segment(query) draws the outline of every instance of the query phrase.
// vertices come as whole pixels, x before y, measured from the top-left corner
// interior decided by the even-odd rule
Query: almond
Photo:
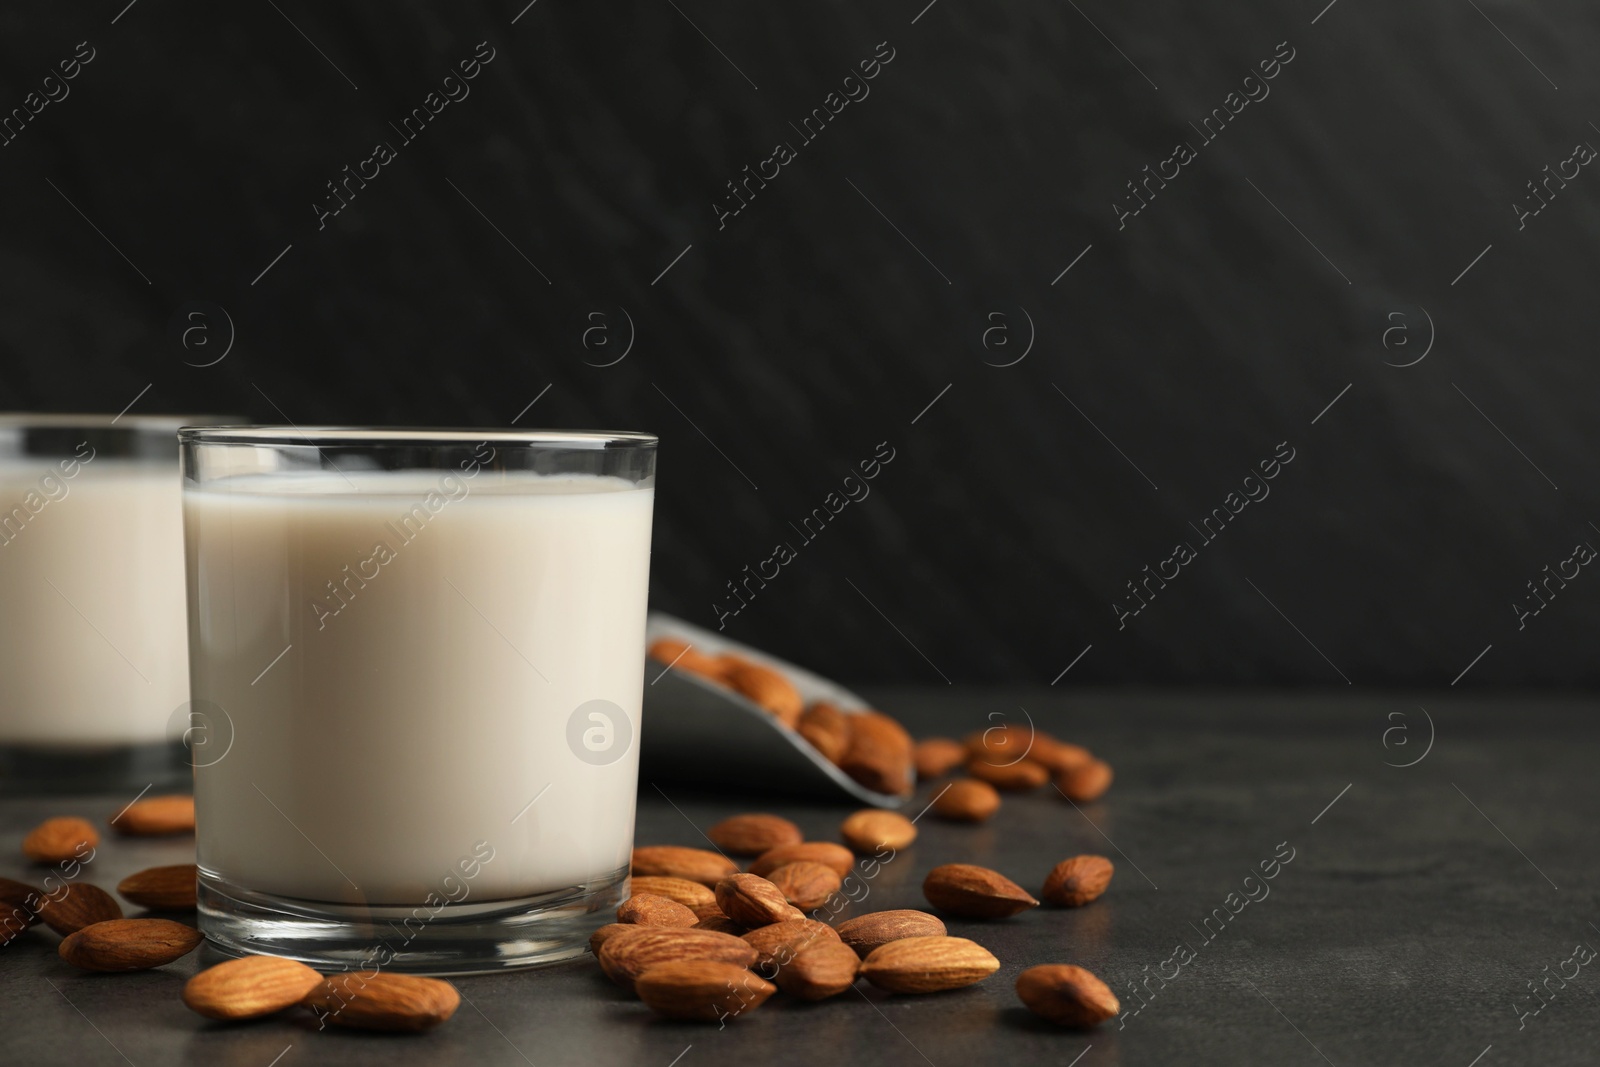
[[[804,1000],[813,1001],[825,999],[849,989],[855,983],[860,965],[860,960],[852,949],[838,942],[824,942],[814,944],[799,951],[789,963],[778,970],[773,980],[784,992]]]
[[[173,962],[198,947],[203,940],[202,935],[192,927],[168,919],[114,919],[88,925],[64,938],[57,948],[62,960],[86,970],[104,972],[119,972],[143,970]]]
[[[691,906],[691,909],[699,920],[718,919],[727,919],[716,901],[713,894],[712,899],[708,902]]]
[[[952,915],[968,918],[1004,918],[1039,905],[1038,901],[1016,884],[997,872],[980,866],[964,864],[947,864],[933,868],[925,879],[923,889],[925,897],[938,909]]]
[[[1113,876],[1114,866],[1106,857],[1094,855],[1080,855],[1062,861],[1053,868],[1045,881],[1041,895],[1044,900],[1057,906],[1076,907],[1089,903],[1103,894]]]
[[[991,817],[1001,806],[1001,799],[995,788],[987,782],[976,779],[961,779],[952,783],[936,797],[932,805],[934,814],[950,821],[981,822]]]
[[[877,809],[864,809],[847,817],[841,825],[841,834],[847,845],[858,853],[872,854],[886,848],[898,851],[908,846],[917,838],[916,826],[904,816],[894,812]]]
[[[799,861],[779,867],[766,876],[778,888],[789,903],[803,911],[810,911],[820,907],[842,888],[842,880],[838,873],[830,867],[810,861]]]
[[[617,910],[618,923],[670,927],[692,927],[700,920],[690,908],[666,897],[645,893],[635,894],[621,904]]]
[[[196,908],[198,868],[194,863],[146,869],[124,879],[118,884],[117,891],[131,903],[154,910],[192,910]]]
[[[935,916],[918,910],[898,909],[861,915],[839,924],[836,931],[841,940],[863,958],[884,944],[911,937],[942,936],[947,933],[945,924]]]
[[[630,883],[632,894],[648,893],[666,897],[693,909],[706,905],[715,906],[715,895],[709,887],[698,882],[676,877],[652,876],[633,876]]]
[[[719,681],[724,673],[724,667],[717,657],[703,653],[693,648],[692,644],[677,639],[663,638],[652,643],[648,649],[648,655],[664,665]]]
[[[1077,802],[1089,802],[1097,799],[1109,789],[1113,776],[1111,766],[1098,758],[1070,768],[1058,775],[1056,785],[1068,799]]]
[[[792,727],[797,725],[804,706],[803,698],[790,680],[781,672],[766,666],[748,661],[736,662],[727,674],[726,681],[730,687]]]
[[[1018,976],[1015,988],[1020,999],[1034,1013],[1053,1022],[1077,1028],[1089,1028],[1117,1014],[1121,1007],[1117,999],[1105,984],[1088,970],[1072,965],[1039,965],[1027,969]]]
[[[0,947],[3,947],[20,934],[38,921],[37,908],[43,899],[42,891],[24,883],[0,877]]]
[[[70,883],[59,897],[43,896],[36,910],[39,919],[59,934],[65,936],[91,925],[123,918],[123,912],[113,897],[98,887],[88,883]]]
[[[222,1020],[236,1020],[262,1017],[295,1005],[312,992],[322,982],[322,976],[304,964],[288,959],[256,955],[229,960],[202,971],[190,979],[184,987],[182,999],[190,1009],[207,1018]]]
[[[1034,789],[1050,781],[1050,772],[1041,764],[1025,758],[1006,763],[992,763],[981,757],[970,760],[966,769],[972,777],[1005,791],[1024,791]]]
[[[759,1007],[777,990],[773,984],[743,968],[731,963],[701,960],[683,960],[657,964],[644,971],[636,981],[635,989],[641,999],[656,1013],[671,1019],[714,1022],[738,1016]]]
[[[709,930],[657,927],[640,927],[639,932],[613,935],[601,945],[598,958],[603,971],[613,982],[633,992],[636,978],[652,965],[673,961],[704,960],[729,963],[745,969],[757,960],[757,949],[738,937]]]
[[[926,780],[940,777],[947,774],[967,761],[968,753],[963,745],[949,738],[938,737],[923,740],[915,745],[913,756],[918,779]]]
[[[719,912],[714,915],[709,915],[700,918],[692,929],[704,930],[728,934],[737,937],[742,937],[750,928],[735,922]]]
[[[1001,723],[984,730],[971,733],[963,740],[972,759],[984,760],[996,764],[1006,763],[1029,756],[1038,742],[1039,734],[1031,725]]]
[[[54,817],[46,820],[28,834],[22,844],[23,853],[37,863],[56,864],[75,859],[82,860],[85,852],[91,852],[100,842],[99,834],[90,823],[80,817]]]
[[[729,918],[748,927],[758,927],[793,919],[803,919],[804,915],[785,900],[782,891],[766,878],[746,873],[732,875],[717,883],[715,890],[718,905]]]
[[[755,857],[775,847],[803,842],[804,836],[799,827],[789,820],[771,814],[744,814],[722,820],[707,831],[707,837],[726,854]]]
[[[805,919],[780,922],[748,931],[741,938],[755,948],[758,953],[754,968],[766,975],[784,967],[799,953],[812,946],[840,942],[839,933],[823,922]]]
[[[799,844],[779,846],[764,853],[749,865],[749,873],[764,876],[789,863],[806,861],[819,863],[836,871],[842,878],[850,873],[855,862],[854,855],[844,847],[834,842],[804,842]]]
[[[860,975],[879,988],[898,993],[927,993],[959,988],[982,981],[999,969],[1000,963],[990,952],[971,940],[945,936],[924,936],[899,939],[877,948],[861,963]]]
[[[1052,738],[1046,738],[1042,736],[1036,740],[1034,748],[1029,754],[1029,758],[1043,765],[1054,775],[1058,775],[1072,768],[1089,762],[1095,758],[1089,750],[1080,746],[1059,741]]]
[[[637,924],[621,923],[610,923],[600,927],[593,932],[589,940],[589,948],[591,953],[597,957],[604,943],[613,937],[633,932],[640,932],[647,928]]]
[[[837,764],[842,758],[849,747],[851,734],[851,718],[834,705],[826,702],[819,702],[810,706],[801,716],[795,728],[828,761]]]
[[[867,788],[884,794],[903,795],[911,792],[913,768],[912,759],[913,741],[896,720],[875,711],[852,715],[850,745],[837,765],[849,776]]]
[[[714,888],[717,882],[738,870],[737,865],[726,857],[711,851],[695,848],[676,846],[647,846],[634,848],[632,855],[632,872],[636,875],[680,878]]]
[[[111,820],[110,826],[122,834],[145,836],[158,836],[191,833],[195,830],[195,810],[193,797],[188,795],[164,795],[137,800]]]
[[[438,979],[407,975],[368,971],[343,973],[324,978],[302,999],[301,1004],[313,1012],[324,1026],[329,1023],[348,1028],[383,1031],[420,1031],[430,1029],[449,1019],[460,1004],[460,994],[450,983]]]

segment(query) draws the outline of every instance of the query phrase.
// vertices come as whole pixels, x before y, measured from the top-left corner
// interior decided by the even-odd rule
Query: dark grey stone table
[[[1011,798],[990,824],[970,828],[922,818],[920,839],[879,873],[861,910],[923,906],[919,883],[930,866],[960,859],[992,866],[1035,890],[1054,861],[1085,850],[1110,855],[1118,870],[1105,898],[1078,911],[1038,910],[1004,922],[951,921],[951,931],[986,944],[1004,964],[991,980],[966,990],[925,997],[889,996],[869,987],[814,1006],[776,1000],[725,1028],[660,1022],[603,979],[591,959],[537,971],[458,981],[464,1004],[449,1024],[421,1037],[318,1032],[307,1015],[227,1027],[202,1021],[181,1006],[179,992],[199,958],[131,976],[86,976],[58,960],[49,931],[34,931],[0,953],[0,1062],[19,1064],[177,1064],[299,1067],[307,1063],[705,1066],[709,1064],[1123,1064],[1419,1065],[1594,1064],[1600,1057],[1600,967],[1571,963],[1576,945],[1600,946],[1600,859],[1594,830],[1600,795],[1597,701],[1504,695],[1190,695],[939,689],[884,691],[872,695],[921,735],[979,730],[993,712],[1018,720],[1024,707],[1041,726],[1097,749],[1117,767],[1117,782],[1105,800],[1076,809],[1052,790]],[[638,842],[704,845],[698,829],[739,810],[771,810],[795,819],[814,837],[834,839],[844,808],[698,793],[686,787],[641,785]],[[1131,1013],[1088,1034],[1057,1030],[1020,1009],[1012,982],[1027,965],[1075,961],[1108,980]],[[0,874],[27,876],[15,844],[39,818],[71,811],[102,821],[126,800],[14,798],[0,804]],[[108,888],[137,868],[189,859],[191,843],[112,841],[89,876]],[[1294,852],[1269,883],[1245,882],[1262,861]]]

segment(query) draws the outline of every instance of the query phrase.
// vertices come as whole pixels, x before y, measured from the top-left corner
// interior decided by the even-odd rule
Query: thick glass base
[[[186,791],[193,786],[189,753],[180,741],[116,745],[85,746],[0,743],[0,795],[101,792],[134,794],[149,787],[155,793],[176,790]]]
[[[590,935],[600,926],[612,921],[616,907],[625,898],[628,870],[624,868],[585,884],[524,899],[427,906],[358,907],[278,897],[246,890],[201,869],[198,890],[198,928],[220,950],[235,954],[263,954],[295,959],[321,971],[374,970],[443,976],[493,972],[532,967],[570,959],[586,952]]]

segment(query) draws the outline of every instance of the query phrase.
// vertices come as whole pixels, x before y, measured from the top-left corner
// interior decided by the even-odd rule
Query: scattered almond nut
[[[913,784],[912,739],[900,724],[888,716],[875,712],[862,712],[851,717],[851,734],[849,746],[837,764],[842,771],[867,788],[884,794],[901,795],[910,794]]]
[[[1039,905],[1038,901],[1016,884],[997,872],[980,866],[965,864],[946,864],[934,868],[925,879],[923,889],[925,897],[938,909],[954,916],[983,919],[1007,917]]]
[[[617,923],[611,923],[599,927],[591,936],[589,940],[589,948],[591,953],[598,957],[601,948],[605,942],[613,937],[633,932],[639,932],[647,928],[637,924]]]
[[[632,872],[636,875],[680,878],[714,888],[717,882],[738,870],[737,865],[726,857],[708,850],[678,846],[644,846],[634,848],[632,855]]]
[[[37,908],[43,899],[42,891],[24,883],[0,877],[0,947],[3,947],[20,934],[38,921]]]
[[[749,865],[749,873],[766,876],[778,868],[790,863],[804,861],[815,862],[834,869],[842,878],[850,873],[855,861],[854,855],[846,848],[834,842],[804,842],[799,844],[778,846],[765,852]]]
[[[1030,725],[1003,723],[972,733],[963,739],[971,758],[997,764],[1006,763],[1029,756],[1038,741],[1039,733]]]
[[[745,932],[741,938],[754,947],[758,953],[754,968],[769,977],[772,971],[786,966],[797,954],[812,946],[840,941],[839,933],[825,923],[808,919],[799,919],[775,923]]]
[[[879,988],[898,993],[927,993],[959,988],[982,981],[999,969],[1000,963],[988,950],[968,939],[944,936],[925,936],[899,939],[879,947],[869,954],[861,964],[860,975]]]
[[[58,953],[63,960],[82,969],[103,972],[121,972],[143,970],[173,962],[199,946],[204,937],[193,928],[169,919],[114,919],[88,925],[64,938],[58,946]]]
[[[789,820],[771,814],[746,814],[731,817],[716,824],[707,831],[707,836],[722,852],[732,855],[756,857],[775,847],[800,843],[805,838],[799,827]]]
[[[790,680],[781,672],[769,667],[746,660],[735,664],[727,673],[726,681],[731,688],[766,710],[791,727],[797,725],[804,707],[803,698]]]
[[[746,873],[732,875],[717,883],[715,890],[718,905],[729,919],[749,927],[758,927],[793,919],[803,919],[805,915],[785,900],[783,892],[766,878]]]
[[[451,1017],[459,1005],[460,995],[453,985],[439,979],[383,972],[343,972],[323,979],[301,1001],[322,1023],[363,1030],[416,1032],[433,1028]]]
[[[750,928],[735,922],[719,912],[700,918],[692,929],[705,930],[721,933],[729,934],[736,937],[742,937]]]
[[[1088,749],[1041,735],[1027,757],[1045,766],[1053,775],[1058,775],[1072,768],[1090,762],[1094,757]]]
[[[817,702],[809,707],[801,716],[795,728],[828,761],[837,764],[842,758],[849,747],[851,732],[851,718],[834,705],[826,702]]]
[[[108,823],[113,829],[123,834],[143,836],[160,836],[194,832],[195,826],[195,810],[193,797],[188,795],[164,795],[137,800]]]
[[[21,845],[23,853],[37,863],[54,864],[76,859],[80,860],[100,842],[99,834],[90,823],[80,817],[54,817],[46,820],[28,834]]]
[[[1024,791],[1034,789],[1050,781],[1050,773],[1043,765],[1026,758],[1020,758],[1008,763],[992,763],[982,756],[970,760],[966,768],[972,777],[1005,791]]]
[[[852,949],[836,941],[824,941],[804,947],[786,965],[778,969],[773,980],[784,992],[804,1000],[813,1001],[825,999],[847,990],[855,983],[860,965],[860,960]]]
[[[1076,765],[1064,771],[1058,776],[1056,784],[1063,794],[1069,799],[1076,802],[1089,802],[1097,799],[1109,789],[1113,776],[1111,766],[1100,759],[1092,759],[1086,763]]]
[[[837,931],[840,940],[863,958],[884,944],[909,937],[942,936],[947,933],[945,924],[935,916],[921,911],[909,909],[898,909],[861,915],[839,924]]]
[[[659,927],[638,927],[639,932],[613,935],[601,945],[598,960],[605,975],[622,988],[633,992],[636,978],[652,965],[678,960],[708,960],[733,964],[744,969],[755,963],[758,950],[739,937],[707,930]]]
[[[972,778],[954,781],[936,797],[932,805],[934,814],[950,821],[981,822],[991,817],[1001,806],[1001,799],[995,788],[987,782]]]
[[[914,749],[914,762],[919,780],[927,780],[943,776],[965,763],[969,754],[962,744],[948,738],[939,737],[927,739],[917,743]]]
[[[842,879],[833,868],[811,861],[798,861],[777,868],[766,876],[778,888],[789,903],[803,911],[810,911],[820,907],[842,888]]]
[[[707,885],[681,878],[658,876],[636,876],[630,880],[631,892],[635,894],[649,893],[669,898],[692,909],[707,905],[715,906],[715,895]]]
[[[120,906],[105,890],[88,883],[67,883],[59,898],[48,895],[42,897],[36,910],[39,919],[57,933],[65,936],[91,925],[124,917]]]
[[[647,893],[635,894],[621,904],[617,910],[618,923],[670,927],[692,927],[699,921],[695,913],[688,907],[666,897]]]
[[[917,829],[911,821],[899,813],[878,809],[864,809],[847,817],[841,825],[841,834],[847,845],[858,853],[871,854],[886,848],[898,851],[908,846],[916,839]]]
[[[695,674],[720,682],[725,669],[718,658],[695,650],[690,643],[670,638],[662,638],[652,643],[648,649],[649,656],[664,665]]]
[[[322,976],[301,962],[276,957],[255,955],[229,960],[199,972],[186,983],[182,996],[185,1005],[203,1017],[221,1020],[239,1020],[266,1016],[298,1004],[322,982]]]
[[[637,995],[656,1013],[671,1019],[711,1022],[737,1017],[760,1006],[777,990],[773,984],[746,969],[730,963],[704,960],[682,960],[655,964],[640,974],[635,984]]]
[[[1046,902],[1062,907],[1078,907],[1093,901],[1103,894],[1113,876],[1114,866],[1106,857],[1094,855],[1080,855],[1062,861],[1053,868],[1045,881],[1041,895]]]
[[[198,870],[196,864],[183,864],[146,869],[126,878],[117,885],[118,893],[132,903],[148,909],[174,911],[195,909],[197,905],[197,884]]]
[[[1092,973],[1080,967],[1060,964],[1030,967],[1021,973],[1016,982],[1016,991],[1022,1002],[1034,1013],[1050,1021],[1077,1028],[1089,1028],[1117,1014],[1121,1006],[1110,989]]]

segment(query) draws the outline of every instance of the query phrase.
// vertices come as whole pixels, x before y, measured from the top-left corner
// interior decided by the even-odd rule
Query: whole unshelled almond
[[[755,857],[775,847],[800,843],[804,837],[799,827],[789,820],[770,814],[743,814],[724,819],[707,830],[707,837],[726,854]]]
[[[949,773],[966,762],[969,753],[962,744],[949,738],[938,737],[926,739],[917,743],[914,749],[914,762],[919,779],[926,780],[940,777]]]
[[[58,953],[63,960],[85,970],[105,972],[119,972],[143,970],[173,962],[196,948],[203,940],[202,935],[192,927],[166,919],[112,919],[87,926],[65,937],[58,946]]]
[[[804,914],[787,902],[782,891],[766,878],[746,873],[731,875],[717,883],[715,890],[718,905],[729,918],[748,927],[759,927],[787,920],[804,918]]]
[[[897,909],[858,916],[839,924],[837,931],[839,938],[863,958],[884,944],[911,937],[944,936],[947,932],[945,924],[935,916],[921,911],[909,909]]]
[[[1026,791],[1045,785],[1050,779],[1049,771],[1041,764],[1025,757],[1008,763],[993,763],[980,756],[969,761],[966,769],[973,778],[986,782],[999,790],[1012,791]]]
[[[701,960],[683,960],[655,964],[641,974],[635,984],[635,990],[643,1002],[658,1014],[671,1019],[711,1022],[737,1017],[757,1008],[777,990],[773,984],[746,969],[730,963]]]
[[[700,920],[690,908],[667,897],[646,893],[636,893],[617,908],[618,923],[670,927],[692,927]]]
[[[803,712],[795,728],[828,761],[837,764],[849,748],[851,732],[851,717],[831,703],[817,702]]]
[[[154,910],[194,910],[197,903],[197,866],[192,863],[146,869],[124,879],[118,885],[117,892],[132,903]]]
[[[678,846],[644,846],[634,848],[632,855],[632,872],[636,875],[680,878],[714,888],[717,882],[738,870],[737,865],[726,857],[708,850]]]
[[[810,911],[823,905],[831,896],[839,891],[843,880],[833,868],[811,861],[798,861],[780,867],[765,876],[777,886],[789,903],[803,911]]]
[[[963,740],[971,757],[998,764],[1030,756],[1039,739],[1039,732],[1028,724],[999,723],[984,730],[971,733]]]
[[[648,649],[649,656],[664,665],[719,681],[724,673],[724,666],[718,658],[695,649],[690,643],[678,639],[662,638],[652,643]]]
[[[321,1023],[366,1030],[414,1032],[430,1029],[449,1019],[460,1004],[460,995],[452,984],[438,979],[408,975],[369,971],[340,973],[323,979],[302,999],[301,1004],[315,1014]]]
[[[298,1004],[322,982],[322,976],[304,964],[284,958],[256,955],[229,960],[202,971],[190,979],[184,987],[182,998],[186,1006],[204,1017],[221,1020],[239,1020],[266,1016]]]
[[[676,877],[635,875],[631,880],[631,892],[635,894],[649,893],[669,898],[692,909],[715,904],[714,892],[707,886],[698,882]]]
[[[589,940],[589,948],[591,953],[597,957],[604,943],[614,937],[633,932],[641,932],[649,928],[637,924],[619,923],[611,923],[602,926],[594,931]]]
[[[1001,799],[995,788],[987,782],[972,778],[954,781],[937,796],[932,805],[932,809],[936,816],[952,821],[981,822],[991,817],[1001,806]]]
[[[1056,784],[1063,794],[1069,799],[1076,802],[1090,802],[1104,795],[1112,783],[1113,774],[1111,766],[1098,758],[1067,769],[1058,776]]]
[[[1058,775],[1072,768],[1090,762],[1094,757],[1088,749],[1041,735],[1036,741],[1034,748],[1029,754],[1029,758],[1043,765],[1054,775]]]
[[[1088,1028],[1116,1015],[1120,1009],[1119,1001],[1108,987],[1088,970],[1072,965],[1039,965],[1027,969],[1019,975],[1015,986],[1018,996],[1031,1011],[1048,1020],[1071,1027]]]
[[[934,868],[926,877],[923,887],[924,895],[936,908],[954,916],[983,919],[1007,917],[1037,906],[1040,902],[1015,883],[993,870],[979,866],[966,864],[946,864]]]
[[[839,769],[867,788],[882,793],[894,795],[909,794],[913,785],[913,741],[901,725],[890,717],[876,712],[862,712],[851,717],[850,745],[838,762]]]
[[[780,922],[748,931],[741,938],[755,948],[758,954],[753,968],[769,976],[773,970],[783,968],[799,953],[812,946],[840,941],[839,933],[823,922],[805,919]]]
[[[22,846],[23,853],[37,863],[54,864],[76,859],[81,860],[100,843],[99,834],[88,821],[78,817],[55,817],[46,820],[31,831],[24,839]]]
[[[797,725],[804,707],[804,700],[791,681],[781,672],[761,664],[745,661],[736,664],[727,672],[726,681],[729,686],[791,727]]]
[[[39,919],[57,933],[66,936],[91,925],[124,917],[121,908],[111,895],[93,884],[79,882],[66,884],[65,891],[58,896],[45,895],[36,909]]]
[[[749,865],[748,872],[765,877],[778,868],[790,863],[805,861],[819,863],[836,871],[842,878],[850,873],[855,861],[854,855],[846,848],[836,843],[811,841],[798,844],[779,846],[764,853]]]
[[[639,927],[639,933],[613,935],[601,945],[598,960],[605,975],[622,988],[633,992],[636,978],[652,965],[671,961],[690,960],[706,960],[729,963],[745,969],[757,961],[757,950],[741,938],[708,930],[658,927]]]
[[[0,877],[0,948],[5,945],[38,921],[36,909],[43,900],[43,891],[24,883]]]
[[[736,922],[724,915],[718,910],[716,914],[701,917],[692,929],[704,930],[727,934],[737,937],[742,937],[751,928]]]
[[[959,988],[982,981],[999,969],[1000,963],[987,949],[968,939],[944,936],[928,936],[899,939],[877,948],[865,958],[860,969],[860,975],[879,988],[898,993],[927,993]]]
[[[111,819],[109,826],[120,833],[141,836],[162,836],[193,832],[195,828],[195,809],[193,796],[184,795],[163,795],[137,800]]]
[[[822,1000],[847,990],[855,983],[861,962],[852,948],[834,941],[816,943],[799,951],[786,965],[779,968],[773,979],[780,989],[793,996],[810,1001]]]
[[[896,812],[877,809],[865,809],[849,815],[841,824],[841,835],[848,846],[859,853],[871,854],[887,848],[897,851],[909,846],[916,838],[917,830],[911,820]]]
[[[1046,902],[1062,907],[1076,907],[1089,903],[1103,894],[1113,876],[1114,866],[1106,857],[1094,855],[1080,855],[1063,860],[1052,869],[1045,881],[1041,895]]]

